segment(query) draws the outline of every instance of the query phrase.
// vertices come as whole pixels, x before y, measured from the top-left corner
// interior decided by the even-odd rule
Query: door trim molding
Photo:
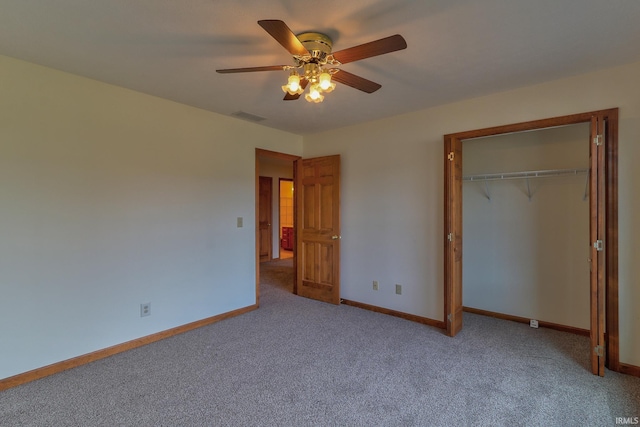
[[[606,128],[607,134],[605,152],[605,245],[606,267],[605,275],[606,315],[606,365],[609,370],[620,371],[619,350],[618,260],[618,120],[619,108],[607,109],[543,119],[486,128],[444,135],[445,153],[448,142],[454,139],[462,141],[472,138],[482,137],[582,123],[590,123],[592,117],[597,116],[603,117],[606,121]],[[444,306],[444,322],[447,323],[447,316],[451,311],[449,293],[451,288],[450,276],[447,272],[448,261],[445,255]],[[445,189],[444,200],[445,226],[448,220],[447,216],[455,203],[461,204],[463,200],[451,200],[449,193],[448,186],[449,178],[446,167],[444,173]],[[445,249],[447,244],[447,233],[445,229]]]

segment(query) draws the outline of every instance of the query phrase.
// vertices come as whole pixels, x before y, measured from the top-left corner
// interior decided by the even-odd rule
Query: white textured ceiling
[[[253,0],[0,0],[0,54],[25,60],[226,115],[240,111],[266,118],[261,124],[301,135],[399,114],[464,99],[640,60],[640,0],[361,0],[355,1]],[[292,57],[256,23],[261,19],[283,19],[294,32],[319,31],[332,37],[335,51],[395,34],[404,35],[408,49],[344,65],[344,69],[383,85],[371,95],[341,84],[319,104],[311,104],[302,99],[285,102],[280,86],[286,83],[286,71],[218,75],[215,69],[287,64]]]

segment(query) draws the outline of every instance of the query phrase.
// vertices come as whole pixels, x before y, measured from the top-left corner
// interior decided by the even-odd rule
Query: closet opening
[[[448,335],[453,336],[463,328],[463,271],[473,271],[474,284],[467,284],[470,306],[466,309],[484,314],[507,312],[515,321],[535,316],[548,317],[547,326],[565,326],[568,331],[589,334],[593,350],[590,354],[592,373],[604,376],[604,366],[619,372],[617,281],[617,108],[445,135],[445,216],[445,278],[444,285],[445,321]],[[512,261],[525,256],[528,263],[516,268],[509,264],[503,272],[490,255],[500,253]],[[473,217],[473,211],[463,207],[463,193],[469,198],[466,203],[477,212],[488,211],[499,223]],[[527,226],[527,220],[543,224],[552,229],[538,235]],[[567,144],[552,142],[564,134],[575,141]],[[569,231],[569,242],[555,239],[560,231]],[[483,281],[494,286],[493,292],[479,292]],[[570,286],[561,291],[552,286],[560,281],[570,282]],[[521,156],[513,155],[519,146],[517,140],[529,151]],[[481,165],[483,144],[486,150],[486,165]],[[562,252],[556,257],[549,254],[554,247]],[[577,218],[561,218],[568,211]],[[517,310],[505,308],[508,303],[518,306]],[[535,140],[543,138],[542,146],[534,144]],[[463,228],[467,238],[463,251]],[[520,197],[509,203],[508,197]],[[563,270],[570,263],[572,271]],[[575,305],[572,298],[579,298]]]
[[[463,155],[463,227],[465,238],[463,273],[463,311],[528,323],[533,320],[541,326],[589,336],[590,320],[588,244],[589,236],[589,123],[578,124],[464,140]]]

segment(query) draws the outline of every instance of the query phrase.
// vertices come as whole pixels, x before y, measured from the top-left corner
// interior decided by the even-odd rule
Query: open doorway
[[[294,238],[294,193],[293,179],[285,178],[279,178],[279,213],[280,259],[284,259],[293,258]]]
[[[444,184],[445,252],[444,308],[447,333],[454,337],[463,327],[462,316],[463,309],[462,296],[463,248],[462,229],[463,220],[462,199],[462,185],[463,179],[462,166],[463,142],[470,139],[588,122],[590,128],[589,139],[589,239],[588,243],[590,264],[590,333],[592,348],[590,352],[592,373],[603,376],[605,366],[614,371],[620,371],[618,339],[618,276],[617,265],[618,251],[617,228],[617,155],[618,109],[611,109],[456,133],[444,136],[445,150]]]
[[[264,174],[268,164],[273,163],[284,164],[287,168],[291,165],[294,185],[293,198],[293,258],[283,260],[278,258],[279,262],[291,260],[293,276],[292,293],[301,296],[333,304],[340,304],[340,155],[334,155],[304,159],[300,157],[256,148],[256,203],[256,305],[260,300],[260,282],[259,217],[259,177]],[[280,246],[276,251],[280,255]],[[279,230],[279,226],[273,228]]]
[[[292,155],[260,149],[256,149],[256,303],[259,304],[260,298],[260,284],[262,279],[273,281],[287,281],[278,285],[290,292],[294,291],[295,268],[294,237],[294,209],[293,194],[294,162],[301,157]],[[261,222],[262,218],[271,218],[268,237],[270,257],[266,260],[261,254],[266,251],[261,246],[262,240],[266,240]],[[260,190],[261,182],[271,182],[269,203],[261,202],[260,194],[265,192]],[[269,210],[268,214],[259,210],[266,206]],[[284,242],[284,237],[291,237]],[[283,237],[283,227],[286,233]]]

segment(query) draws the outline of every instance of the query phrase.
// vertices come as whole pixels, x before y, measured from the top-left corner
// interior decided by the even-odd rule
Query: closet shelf
[[[488,183],[488,181],[519,179],[526,179],[526,186],[528,199],[531,201],[533,194],[529,182],[530,178],[544,178],[570,176],[575,176],[585,174],[587,175],[587,181],[585,185],[583,200],[587,200],[588,194],[588,178],[589,169],[564,169],[544,170],[513,172],[486,174],[482,174],[463,176],[463,181],[470,182],[485,182],[485,197],[491,202],[491,195]]]
[[[520,179],[556,177],[576,175],[587,174],[590,169],[586,168],[584,169],[566,169],[544,170],[513,172],[502,173],[482,174],[463,176],[463,181],[490,181],[497,180]]]

